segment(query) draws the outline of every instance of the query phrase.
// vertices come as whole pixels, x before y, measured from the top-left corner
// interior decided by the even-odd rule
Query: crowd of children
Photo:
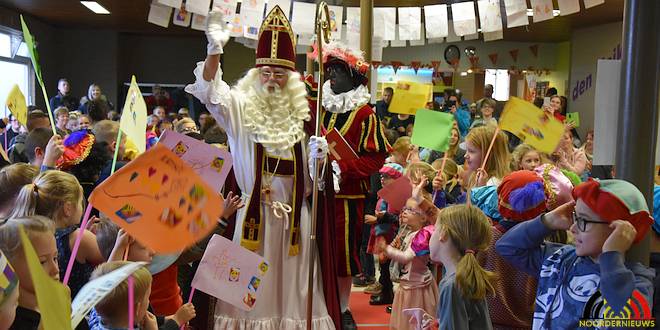
[[[598,169],[592,165],[594,132],[588,133],[585,145],[577,148],[569,125],[555,152],[547,155],[526,144],[512,144],[506,133],[497,129],[496,102],[489,98],[479,103],[478,114],[469,117],[455,96],[450,111],[456,118],[446,153],[414,146],[406,132],[414,127],[410,118],[397,116],[386,135],[391,140],[392,152],[372,182],[383,188],[404,177],[410,181],[412,193],[403,206],[381,198],[365,204],[374,209],[365,211],[364,223],[370,227],[366,250],[380,268],[379,278],[364,291],[372,294],[371,305],[391,305],[391,329],[433,328],[448,329],[577,329],[580,320],[615,315],[635,298],[653,308],[655,272],[642,264],[626,262],[625,253],[645,236],[654,219],[639,189],[626,181],[594,177]],[[107,119],[89,123],[89,117],[79,116],[76,127],[64,125],[66,112],[56,111],[61,132],[75,131],[64,139],[35,127],[27,136],[24,149],[31,164],[6,162],[0,171],[0,269],[0,329],[38,329],[41,321],[34,287],[19,232],[23,227],[47,275],[56,280],[63,280],[77,237],[82,237],[67,284],[72,298],[91,280],[112,272],[129,262],[153,262],[154,252],[126,233],[103,214],[92,217],[89,228],[79,227],[88,194],[108,175],[109,155],[117,148],[130,160],[130,151],[114,139],[119,125]],[[177,279],[177,263],[154,275],[144,266],[133,274],[135,325],[128,324],[128,285],[126,280],[94,307],[77,329],[177,329],[200,315],[193,304],[184,302],[183,288],[189,288],[190,279]],[[201,134],[195,122],[187,117],[173,125],[156,114],[151,117],[146,139],[155,138],[160,130],[173,129],[197,138]],[[239,197],[228,194],[223,222],[242,206]],[[408,315],[413,310],[421,311],[428,322],[414,325]],[[198,250],[183,266],[202,257]],[[208,313],[210,306],[196,306]],[[31,116],[33,123],[44,116]],[[359,281],[369,285],[368,276]]]

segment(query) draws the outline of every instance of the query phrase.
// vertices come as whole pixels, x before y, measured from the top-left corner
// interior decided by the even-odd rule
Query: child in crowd
[[[398,229],[399,215],[400,210],[394,208],[386,201],[380,198],[376,204],[375,215],[365,215],[365,222],[372,224],[371,232],[368,244],[367,252],[370,254],[375,254],[379,255],[379,260],[380,276],[378,281],[380,285],[380,293],[372,295],[370,302],[371,305],[378,305],[391,304],[394,296],[393,285],[390,276],[390,259],[382,255],[382,251],[378,251],[374,248],[379,244],[387,244],[391,243]],[[402,176],[404,170],[402,166],[396,163],[386,163],[380,170],[382,188],[386,187],[394,181]]]
[[[60,275],[63,279],[77,235],[81,229],[78,228],[83,214],[83,190],[77,179],[73,175],[60,171],[50,170],[41,173],[34,179],[33,183],[23,186],[16,201],[16,206],[10,217],[22,217],[36,215],[42,215],[52,220],[56,229],[57,246],[59,251],[58,260],[61,266]],[[74,297],[83,285],[87,283],[95,265],[104,262],[97,245],[95,235],[84,228],[83,234],[68,284]]]
[[[134,239],[105,216],[101,214],[101,219],[96,226],[96,232],[98,244],[102,255],[108,262],[125,261],[131,261],[136,262],[140,261],[150,263],[154,255],[154,251]],[[195,317],[195,310],[193,305],[189,303],[180,306],[174,314],[163,317],[157,316],[157,323],[161,329],[175,329],[186,323]],[[94,329],[96,325],[90,318],[90,328]],[[150,281],[154,287],[157,283]],[[175,289],[179,291],[178,284]],[[149,297],[151,293],[151,289],[147,296]],[[158,290],[159,288],[153,288]]]
[[[453,127],[451,131],[451,135],[449,143],[449,147],[447,151],[447,155],[448,159],[452,159],[459,165],[463,165],[465,160],[465,150],[461,149],[460,146],[461,139],[459,130],[457,127]]]
[[[391,155],[386,162],[399,164],[401,166],[405,167],[407,164],[408,158],[411,148],[410,137],[405,136],[396,139],[396,140],[392,145],[392,150]]]
[[[526,170],[533,171],[537,167],[542,164],[543,161],[541,153],[536,150],[533,146],[524,143],[519,145],[513,150],[512,155],[512,167],[511,165],[513,171],[522,170]]]
[[[481,107],[479,110],[480,114],[481,115],[479,119],[474,120],[470,128],[471,129],[481,126],[486,126],[490,125],[497,126],[497,120],[493,117],[496,105],[496,101],[490,98],[486,98],[480,103]]]
[[[484,251],[489,245],[492,238],[490,221],[476,206],[461,205],[447,207],[440,212],[432,235],[430,239],[430,255],[432,260],[443,264],[445,273],[439,285],[439,298],[436,316],[439,323],[439,329],[492,329],[486,298],[486,294],[495,292],[493,286],[495,274],[484,270],[477,261],[476,255]]]
[[[642,239],[653,222],[643,195],[633,184],[622,180],[590,180],[574,188],[573,195],[577,202],[569,202],[544,215],[516,226],[505,234],[496,244],[496,251],[514,266],[539,279],[532,328],[573,329],[578,327],[580,319],[602,319],[605,308],[620,316],[629,299],[652,301],[654,271],[638,263],[624,263],[626,250]],[[544,242],[544,237],[556,230],[570,229],[575,238],[575,246]]]
[[[384,251],[386,256],[405,266],[399,280],[399,286],[395,294],[390,321],[390,328],[397,329],[406,329],[410,328],[408,317],[403,314],[403,309],[420,308],[430,314],[435,308],[438,297],[438,290],[435,284],[433,276],[427,264],[429,263],[428,241],[430,234],[428,229],[424,228],[428,221],[427,214],[419,208],[419,204],[415,198],[409,198],[401,214],[401,222],[410,228],[410,232],[403,240],[406,248],[402,251],[386,244],[383,240],[379,242],[378,250]],[[425,184],[428,180],[424,179],[421,184]]]
[[[504,176],[510,172],[510,168],[509,153],[507,148],[508,140],[506,135],[493,126],[484,126],[471,129],[466,138],[466,151],[465,160],[467,164],[467,170],[469,174],[469,180],[466,188],[470,188],[488,185],[498,186]],[[481,169],[485,157],[491,142],[497,132],[492,149],[483,169]]]
[[[514,268],[494,251],[494,247],[497,241],[511,228],[522,222],[535,218],[547,209],[551,210],[562,204],[572,201],[572,184],[563,174],[548,164],[545,168],[539,167],[540,173],[524,170],[513,172],[505,177],[502,182],[497,188],[499,199],[495,201],[495,205],[502,217],[497,224],[491,227],[493,237],[489,249],[477,255],[477,259],[484,269],[499,274],[507,274],[504,278],[494,284],[495,294],[487,298],[488,306],[492,323],[495,329],[529,329],[531,325],[537,280],[527,274]],[[475,206],[481,206],[476,201]],[[474,192],[473,196],[480,194]],[[488,211],[483,212],[488,215]]]
[[[94,307],[94,311],[90,315],[90,330],[106,330],[129,329],[128,300],[128,280],[124,280],[120,285],[116,287]],[[156,318],[152,314],[148,312],[149,300],[149,294],[151,290],[152,277],[146,267],[142,267],[132,274],[134,286],[134,320],[136,324],[129,327],[132,328],[135,326],[139,329],[158,329]],[[95,279],[122,267],[128,262],[116,261],[100,264],[92,274],[91,279]]]
[[[25,163],[17,163],[15,164],[9,165],[0,169],[0,218],[6,218],[16,206],[16,199],[22,187],[27,184],[30,184],[39,172],[37,168]]]
[[[4,253],[0,250],[0,330],[8,330],[14,321],[16,312],[18,305],[19,290],[18,288],[18,278],[15,272]]]
[[[586,168],[587,164],[587,158],[584,152],[584,150],[576,148],[573,144],[573,137],[570,130],[566,130],[555,153],[552,154],[553,159],[557,167],[573,172],[579,177],[582,175]]]
[[[433,198],[434,205],[437,207],[442,208],[448,205],[460,204],[465,202],[466,195],[462,188],[460,181],[460,176],[462,169],[453,160],[448,158],[442,171],[441,175],[436,175],[432,182],[433,190],[434,191]],[[443,159],[438,159],[432,163],[432,167],[439,172],[442,166]]]
[[[27,217],[11,218],[0,223],[0,250],[6,255],[8,262],[12,264],[19,282],[19,295],[15,318],[9,329],[16,330],[38,330],[41,320],[34,286],[25,255],[19,231],[20,225],[24,229],[47,275],[53,279],[59,281],[58,252],[55,240],[53,222],[47,218],[35,215]]]
[[[82,115],[78,116],[78,121],[77,130],[88,129],[90,129],[92,125],[92,122],[88,114],[80,114]]]

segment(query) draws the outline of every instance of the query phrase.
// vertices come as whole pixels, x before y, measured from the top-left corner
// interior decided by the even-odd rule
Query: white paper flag
[[[357,49],[360,49],[360,7],[347,7],[346,18],[347,38],[346,42],[349,47]]]
[[[483,33],[483,39],[485,42],[490,41],[498,40],[503,39],[503,32],[504,31],[500,30],[499,31]]]
[[[188,12],[194,13],[202,15],[207,15],[210,10],[211,0],[186,0],[186,4],[185,7]]]
[[[419,40],[420,36],[421,22],[421,7],[398,7],[399,23],[399,38],[402,40]]]
[[[604,3],[606,1],[604,0],[584,0],[584,4],[587,9]]]
[[[533,13],[533,23],[544,21],[553,18],[553,7],[552,0],[531,0],[531,2]]]
[[[221,11],[224,17],[226,22],[233,22],[236,15],[237,4],[237,0],[214,0],[213,9]],[[242,29],[241,32],[242,35]]]
[[[284,13],[286,17],[290,20],[291,18],[291,10],[290,12],[291,6],[291,0],[269,0],[267,4],[266,15],[277,5],[279,6]]]
[[[328,6],[329,10],[330,18],[330,26],[332,33],[332,38],[336,40],[340,40],[342,35],[343,21],[343,6]]]
[[[441,38],[428,38],[427,41],[428,44],[440,44],[444,43],[444,38],[440,37]]]
[[[500,9],[500,0],[481,0],[477,2],[478,8],[481,28],[482,32],[492,32],[502,30],[502,21]]]
[[[206,25],[207,17],[205,16],[200,15],[196,14],[193,14],[191,28],[196,30],[205,31],[206,29]]]
[[[382,61],[383,45],[383,40],[379,37],[375,37],[375,35],[372,39],[372,47],[371,60],[374,61],[378,61],[378,62]]]
[[[179,9],[175,9],[174,12],[172,24],[180,26],[187,27],[190,25],[192,13],[186,11],[182,11]]]
[[[71,318],[72,328],[76,328],[77,326],[91,310],[92,308],[132,274],[147,264],[143,262],[131,262],[109,273],[88,282],[84,285],[75,297],[71,305],[72,313]]]
[[[156,3],[167,6],[172,7],[177,9],[181,8],[182,0],[157,0]]]
[[[470,2],[455,3],[451,5],[452,14],[454,26],[454,30],[457,36],[462,36],[477,33],[475,10],[473,1],[468,1]]]
[[[241,8],[241,17],[243,25],[243,36],[246,38],[256,40],[258,39],[258,32],[263,20],[264,8],[265,4],[264,0],[242,1]]]
[[[447,5],[443,4],[441,5],[433,5],[424,7],[425,18],[426,36],[429,39],[435,39],[445,37],[448,35],[448,20]]]
[[[293,12],[291,25],[294,33],[301,35],[302,34],[313,34],[316,14],[315,13],[316,5],[313,3],[293,2]]]
[[[148,18],[148,22],[167,28],[169,26],[171,13],[172,13],[172,8],[170,7],[157,4],[151,4],[149,13]]]
[[[479,39],[479,33],[476,33],[472,34],[463,36],[463,39],[464,41],[475,40]]]
[[[579,12],[580,10],[579,0],[558,0],[558,6],[560,11],[560,15],[563,16]]]
[[[456,42],[461,41],[461,37],[456,35],[455,31],[454,30],[454,25],[452,20],[449,20],[448,23],[448,34],[446,38],[446,42]]]
[[[510,28],[528,25],[529,21],[527,14],[527,4],[526,0],[505,0],[505,9],[507,17],[507,27]]]
[[[382,37],[384,41],[385,40],[394,40],[396,37],[395,27],[396,21],[396,8],[392,7],[378,7],[373,9],[373,16],[374,36]]]

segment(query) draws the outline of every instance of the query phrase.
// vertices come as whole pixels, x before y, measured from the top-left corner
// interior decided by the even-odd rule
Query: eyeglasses
[[[198,127],[194,126],[192,127],[186,127],[182,129],[182,131],[183,133],[196,132],[196,133],[200,131],[199,130]]]
[[[409,207],[405,206],[407,207],[403,207],[401,211],[401,214],[408,212],[408,213],[422,217],[426,216],[425,215],[421,210],[415,208]]]
[[[271,78],[271,77],[276,80],[280,80],[284,79],[289,76],[288,75],[286,72],[275,72],[263,70],[264,71],[260,71],[260,74],[262,78],[266,80]]]
[[[574,223],[575,223],[577,228],[582,232],[586,232],[586,229],[587,223],[604,224],[610,224],[606,222],[589,220],[583,217],[578,216],[576,212],[574,210],[572,214],[572,215]]]

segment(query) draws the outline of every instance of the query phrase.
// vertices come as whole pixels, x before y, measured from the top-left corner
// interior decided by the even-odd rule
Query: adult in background
[[[21,125],[20,123],[13,114],[10,114],[8,119],[10,124],[6,126],[4,133],[0,134],[0,143],[5,151],[6,151],[12,146],[11,142],[15,139],[14,138],[20,134]]]
[[[113,104],[107,100],[107,98],[104,94],[103,96],[101,88],[97,83],[93,83],[88,87],[88,92],[86,97],[81,98],[81,104],[79,108],[79,111],[84,114],[89,114],[90,111],[89,108],[91,106],[90,102],[94,101],[98,103],[104,103],[107,109],[104,119],[108,118],[107,117],[107,113],[114,108]]]
[[[152,94],[145,98],[145,102],[147,106],[147,113],[153,113],[154,109],[159,106],[164,108],[166,114],[167,113],[174,112],[174,103],[168,94],[166,90],[159,85],[155,84],[152,88]]]
[[[69,81],[65,78],[60,78],[58,81],[58,92],[55,96],[50,99],[50,108],[53,110],[58,108],[62,106],[66,107],[70,111],[76,111],[79,106],[79,100],[75,97],[70,94],[70,86]]]
[[[380,120],[387,125],[387,124],[393,115],[389,111],[389,106],[392,100],[394,92],[393,88],[389,87],[385,87],[383,91],[381,100],[377,101],[376,106],[376,113],[379,119]]]

